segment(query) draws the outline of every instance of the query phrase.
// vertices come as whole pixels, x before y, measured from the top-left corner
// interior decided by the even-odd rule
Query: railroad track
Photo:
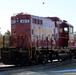
[[[62,62],[56,62],[58,61],[54,62],[45,64],[41,64],[28,66],[9,66],[5,67],[7,66],[1,67],[0,68],[0,72],[5,71],[18,70],[36,70],[40,69],[38,70],[47,69],[55,69],[57,67],[65,66],[66,63],[66,65],[72,63],[69,59],[68,61]]]

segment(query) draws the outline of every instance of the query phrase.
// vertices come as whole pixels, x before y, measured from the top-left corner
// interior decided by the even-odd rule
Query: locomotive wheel
[[[42,62],[43,64],[48,63],[48,59],[47,54],[46,56],[44,53]]]
[[[36,57],[35,63],[38,64],[42,64],[43,62],[42,56],[38,55]]]

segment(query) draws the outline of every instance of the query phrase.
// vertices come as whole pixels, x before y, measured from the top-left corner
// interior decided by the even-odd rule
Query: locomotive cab
[[[60,18],[56,17],[51,17],[51,18],[55,25],[54,34],[55,39],[56,43],[56,46],[61,47],[68,47],[69,34],[69,25],[64,19],[63,22]]]
[[[69,28],[68,24],[65,23],[67,22],[63,22],[60,24],[60,28],[59,37],[60,46],[64,47],[68,47],[69,34]]]
[[[68,42],[73,42],[71,43],[73,46],[74,42],[74,37],[73,30],[73,26],[68,23],[65,21],[63,21],[60,25],[60,33],[59,31],[60,37],[60,41],[63,47],[68,47]]]

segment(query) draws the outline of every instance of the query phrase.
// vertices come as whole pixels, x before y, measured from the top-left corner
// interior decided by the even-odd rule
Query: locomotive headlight
[[[64,27],[64,32],[68,32],[68,28],[66,27]]]

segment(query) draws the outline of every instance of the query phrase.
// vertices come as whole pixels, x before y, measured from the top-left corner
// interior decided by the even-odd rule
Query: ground
[[[70,60],[62,62],[55,62],[47,64],[37,65],[29,67],[25,67],[21,69],[13,70],[11,72],[11,70],[3,72],[0,72],[0,75],[6,75],[4,74],[9,75],[76,75],[76,59],[72,60]]]

